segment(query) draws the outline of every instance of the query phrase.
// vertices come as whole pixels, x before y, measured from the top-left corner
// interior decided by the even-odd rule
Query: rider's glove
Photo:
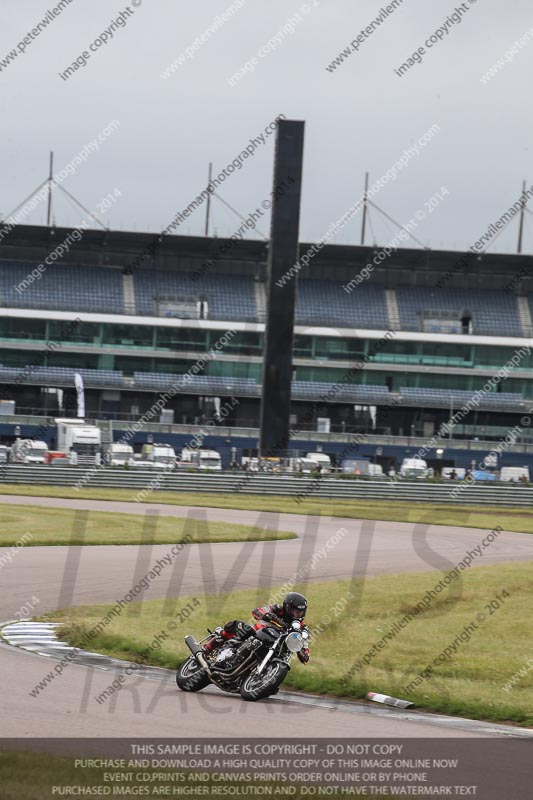
[[[300,662],[305,664],[309,662],[310,657],[309,652],[309,648],[305,648],[297,653]]]
[[[274,613],[272,612],[267,612],[262,616],[262,620],[269,622],[274,622],[280,624],[281,622],[280,618]]]

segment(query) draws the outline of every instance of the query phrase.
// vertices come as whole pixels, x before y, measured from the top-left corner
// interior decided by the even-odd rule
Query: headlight
[[[292,652],[299,652],[304,646],[304,642],[303,638],[301,634],[296,632],[292,632],[287,636],[286,643],[287,648]]]

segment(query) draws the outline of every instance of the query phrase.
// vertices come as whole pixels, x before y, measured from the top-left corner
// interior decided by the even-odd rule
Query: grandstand
[[[384,287],[362,284],[354,294],[347,294],[338,281],[314,280],[304,279],[299,282],[296,315],[296,325],[302,325],[347,328],[365,328],[386,330],[390,328],[391,321],[389,317]]]
[[[521,322],[517,298],[492,289],[472,290],[442,288],[433,290],[415,287],[407,288],[403,287],[395,291],[400,318],[400,329],[404,331],[417,331],[438,332],[438,320],[449,320],[460,326],[454,332],[477,333],[481,335],[494,336],[520,337],[528,334]]]
[[[265,309],[267,243],[167,236],[154,254],[138,259],[152,243],[151,235],[89,230],[59,263],[37,269],[69,230],[17,225],[0,244],[0,386],[2,398],[15,400],[16,415],[27,419],[64,413],[74,393],[74,373],[81,372],[87,391],[87,418],[113,420],[115,429],[141,416],[170,385],[180,387],[166,408],[174,414],[176,438],[180,436],[179,426],[191,426],[213,414],[213,397],[236,397],[239,401],[224,424],[232,430],[232,445],[253,450],[257,443],[253,433],[239,439],[238,431],[258,428]],[[393,449],[395,437],[430,437],[478,391],[483,396],[454,429],[455,464],[469,460],[468,440],[495,440],[516,423],[533,402],[533,354],[526,352],[532,337],[533,289],[529,256],[484,255],[457,269],[461,253],[398,249],[350,292],[343,288],[375,257],[374,247],[326,246],[298,276],[293,362],[292,425],[299,430],[298,448],[335,450],[348,432],[368,435],[367,454],[378,454],[371,437],[385,436]],[[522,355],[505,376],[486,392],[485,383],[519,351]],[[0,434],[5,442],[12,436],[16,418],[5,418]],[[317,439],[318,419],[329,419],[330,435]],[[231,329],[232,335],[219,351],[216,343]],[[200,359],[202,367],[188,374]],[[80,324],[66,327],[77,316]],[[211,272],[204,266],[217,260]]]
[[[85,311],[96,310],[100,312],[125,313],[123,294],[123,283],[120,271],[86,266],[74,276],[72,269],[67,266],[54,265],[46,268],[46,279],[43,284],[42,274],[26,286],[24,282],[39,263],[8,261],[2,260],[0,267],[0,296],[3,307]]]

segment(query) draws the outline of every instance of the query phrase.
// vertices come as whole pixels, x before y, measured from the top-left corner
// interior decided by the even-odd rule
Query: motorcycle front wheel
[[[176,674],[176,682],[178,687],[184,691],[196,692],[206,687],[210,682],[209,678],[205,670],[199,665],[194,656],[191,656],[179,665]]]
[[[245,679],[240,688],[240,692],[242,699],[249,701],[254,701],[265,698],[277,692],[281,684],[285,678],[289,670],[289,664],[277,661],[268,664],[264,671],[260,674],[254,672]]]

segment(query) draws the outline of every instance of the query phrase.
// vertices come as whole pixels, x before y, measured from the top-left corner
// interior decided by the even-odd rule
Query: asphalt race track
[[[501,731],[498,726],[386,709],[362,703],[345,703],[281,692],[277,697],[255,704],[212,690],[193,695],[177,692],[172,674],[161,680],[131,677],[114,702],[98,705],[94,699],[113,680],[113,672],[72,664],[36,698],[28,693],[53,667],[53,660],[1,644],[0,665],[2,677],[2,737],[189,736],[211,737],[230,736],[446,737],[493,735]],[[206,517],[208,521],[224,521],[294,531],[300,538],[288,541],[187,546],[146,592],[146,599],[200,592],[205,594],[234,589],[263,586],[268,599],[268,587],[280,585],[318,553],[309,579],[316,581],[410,571],[449,570],[480,544],[488,532],[476,529],[268,513],[115,502],[3,496],[0,502],[143,514],[157,508],[162,515]],[[165,557],[172,545],[152,546],[29,547],[21,549],[0,572],[0,621],[11,620],[33,594],[39,598],[38,614],[58,608],[89,603],[111,602],[126,594],[155,561]],[[513,561],[533,561],[533,535],[504,532],[472,563],[476,566]],[[313,624],[312,608],[308,620]]]

